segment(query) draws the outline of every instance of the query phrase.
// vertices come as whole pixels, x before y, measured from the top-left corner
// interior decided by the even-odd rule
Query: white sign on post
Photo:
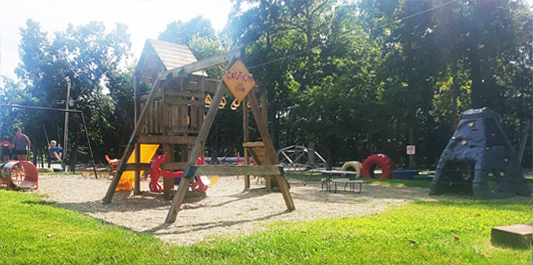
[[[412,155],[416,154],[415,153],[415,145],[407,145],[407,154]]]

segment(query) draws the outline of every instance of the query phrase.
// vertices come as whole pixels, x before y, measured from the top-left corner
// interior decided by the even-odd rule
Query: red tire
[[[387,156],[383,154],[376,154],[370,156],[363,162],[361,172],[363,178],[374,178],[374,170],[378,165],[382,170],[382,176],[378,179],[390,179],[391,172],[395,169],[395,163]]]

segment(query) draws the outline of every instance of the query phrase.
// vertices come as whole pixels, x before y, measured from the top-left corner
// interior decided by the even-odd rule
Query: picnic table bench
[[[361,180],[340,179],[334,179],[331,181],[334,185],[334,191],[336,194],[337,190],[337,184],[339,183],[344,184],[344,191],[348,185],[350,187],[350,191],[354,191],[355,193],[355,187],[356,183],[358,185],[358,189],[357,193],[360,194],[362,191],[362,187],[363,181]]]
[[[328,191],[332,190],[331,189],[331,185],[333,182],[334,186],[334,191],[336,194],[337,190],[337,184],[339,183],[344,184],[344,190],[348,186],[350,187],[350,191],[354,191],[355,193],[355,186],[357,183],[358,187],[358,193],[359,195],[362,191],[362,187],[363,181],[361,180],[352,180],[348,178],[339,178],[333,179],[332,176],[341,174],[348,175],[357,175],[357,172],[351,171],[329,170],[325,170],[321,171],[318,172],[320,172],[326,177],[322,179],[322,188],[323,190],[325,184]]]
[[[283,165],[285,173],[290,173],[298,175],[298,177],[302,182],[305,187],[313,175],[318,174],[326,177],[322,179],[322,191],[325,184],[328,191],[331,191],[331,185],[333,182],[335,193],[337,190],[337,183],[344,183],[345,191],[347,186],[349,186],[351,191],[355,191],[356,184],[359,186],[358,193],[361,193],[363,180],[351,180],[348,178],[341,178],[333,179],[332,176],[337,175],[347,176],[346,175],[358,176],[358,171],[331,170],[326,161],[323,157],[311,148],[298,145],[288,146],[277,151],[280,163]]]

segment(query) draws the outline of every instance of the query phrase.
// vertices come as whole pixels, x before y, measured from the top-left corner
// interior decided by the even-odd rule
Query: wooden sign
[[[241,60],[237,60],[229,70],[227,70],[222,79],[228,88],[235,97],[239,103],[241,102],[255,85],[255,81],[253,78],[252,74],[249,73],[244,64]]]

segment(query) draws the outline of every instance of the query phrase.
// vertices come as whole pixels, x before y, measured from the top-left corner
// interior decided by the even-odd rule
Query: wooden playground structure
[[[174,178],[163,178],[163,196],[167,199],[174,198],[165,223],[174,223],[179,210],[191,183],[191,177],[202,175],[213,175],[226,176],[245,175],[245,189],[249,189],[251,175],[264,175],[266,190],[271,192],[273,183],[279,187],[288,210],[295,209],[289,189],[267,128],[265,91],[255,87],[245,93],[240,82],[235,88],[229,88],[220,80],[208,79],[204,70],[220,65],[226,64],[226,74],[230,75],[230,68],[244,55],[244,51],[236,50],[198,61],[186,46],[149,39],[145,45],[134,76],[135,127],[115,175],[103,200],[104,205],[110,203],[123,173],[127,171],[134,171],[134,195],[140,194],[140,184],[141,172],[150,168],[150,163],[141,163],[141,144],[158,144],[168,156],[160,168],[169,171],[185,171],[177,191],[173,194]],[[243,101],[238,103],[243,107],[244,151],[245,165],[197,165],[198,158],[204,153],[205,143],[210,129],[225,93],[231,92],[236,95],[231,89],[238,90]],[[248,142],[248,104],[250,108],[261,136],[262,142]],[[141,83],[152,87],[150,94],[141,96]],[[209,93],[215,93],[208,105],[209,109],[205,115],[206,99],[211,97]],[[248,165],[250,154],[257,165]],[[262,110],[259,105],[256,94],[261,96]],[[180,150],[180,157],[175,157],[175,149]]]

